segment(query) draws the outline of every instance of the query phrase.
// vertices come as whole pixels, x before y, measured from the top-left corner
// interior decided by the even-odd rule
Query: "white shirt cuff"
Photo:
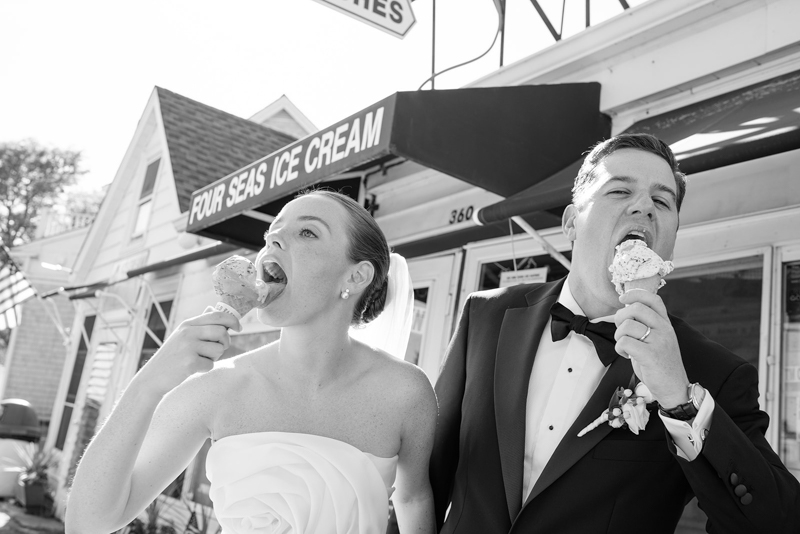
[[[715,406],[715,401],[706,389],[705,395],[697,415],[692,420],[682,421],[664,416],[659,412],[659,417],[672,438],[677,450],[678,456],[688,461],[692,461],[699,455],[702,450],[704,442],[712,423],[712,416]]]

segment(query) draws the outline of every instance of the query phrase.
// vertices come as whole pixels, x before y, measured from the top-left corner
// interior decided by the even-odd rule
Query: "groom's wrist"
[[[682,403],[679,399],[674,405],[667,404],[667,407],[659,401],[659,411],[663,416],[678,420],[687,421],[692,419],[697,415],[705,393],[705,390],[697,383],[692,383],[687,386],[685,394]]]
[[[669,395],[660,395],[657,399],[659,408],[667,409],[671,409],[690,401],[689,393],[689,389],[690,384],[687,385],[679,386],[681,388]]]

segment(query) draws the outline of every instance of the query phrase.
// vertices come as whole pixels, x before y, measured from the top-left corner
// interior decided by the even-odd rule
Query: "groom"
[[[678,318],[669,315],[660,297],[642,290],[617,296],[608,271],[617,245],[628,239],[641,239],[664,259],[672,258],[686,181],[666,144],[650,135],[621,135],[598,144],[586,158],[575,181],[572,204],[564,211],[562,227],[573,247],[571,272],[565,280],[539,285],[524,285],[472,294],[466,302],[435,389],[441,407],[430,468],[439,530],[448,534],[673,532],[685,505],[694,495],[709,518],[708,532],[800,532],[800,485],[764,440],[769,418],[758,406],[757,369],[705,337]],[[627,428],[615,429],[605,423],[578,438],[578,433],[602,413],[617,387],[627,387],[634,372],[659,402],[651,404],[649,422],[637,435]],[[602,329],[604,321],[614,334],[609,341],[589,332]],[[551,319],[551,309],[557,308],[560,319]]]

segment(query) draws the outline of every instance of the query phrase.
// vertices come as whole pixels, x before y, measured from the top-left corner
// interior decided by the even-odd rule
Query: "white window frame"
[[[467,296],[478,289],[481,266],[485,263],[496,261],[504,261],[510,259],[512,254],[512,239],[509,235],[504,237],[469,244],[465,246],[466,254],[464,269],[457,306],[460,314],[460,309]],[[520,258],[529,256],[548,255],[547,251],[531,237],[526,234],[514,234],[513,239],[513,257]],[[557,250],[561,253],[571,251],[571,244],[558,226],[538,232]]]
[[[443,254],[409,259],[408,264],[414,289],[428,288],[428,297],[425,308],[419,360],[417,364],[426,374],[435,385],[451,334],[455,316],[460,312],[453,307],[453,298],[456,293],[456,287],[463,252],[456,250]]]

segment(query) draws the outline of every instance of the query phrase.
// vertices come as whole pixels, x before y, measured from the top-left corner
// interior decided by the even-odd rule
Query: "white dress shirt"
[[[567,430],[571,427],[597,387],[607,370],[598,357],[594,345],[589,338],[571,331],[564,340],[555,342],[551,339],[551,318],[545,326],[536,354],[529,382],[526,410],[525,447],[522,503],[526,499]],[[688,423],[660,416],[673,438],[680,456],[690,461],[697,457],[710,425],[710,418],[714,403],[707,391],[696,418]],[[575,315],[585,315],[569,290],[569,276],[563,286],[558,301]],[[606,316],[590,321],[594,323],[599,321],[613,322],[614,316]]]

